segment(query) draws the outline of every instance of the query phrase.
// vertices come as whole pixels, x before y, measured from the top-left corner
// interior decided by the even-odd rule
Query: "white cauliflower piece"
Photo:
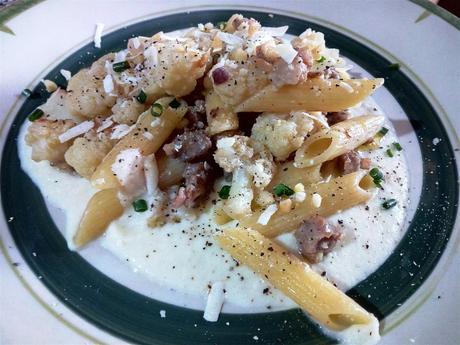
[[[246,215],[251,213],[251,204],[254,197],[254,191],[260,191],[270,183],[275,171],[275,166],[272,155],[261,143],[257,142],[246,136],[234,136],[219,139],[217,143],[217,149],[214,155],[215,161],[224,171],[233,173],[232,180],[232,185],[229,196],[225,204],[224,209],[226,213],[235,218],[238,216]]]
[[[289,114],[263,114],[257,118],[256,122],[253,127],[251,137],[254,140],[267,146],[273,156],[280,161],[287,159],[291,153],[297,150],[303,143],[306,136],[314,127],[314,121],[307,113],[301,112],[292,112]]]

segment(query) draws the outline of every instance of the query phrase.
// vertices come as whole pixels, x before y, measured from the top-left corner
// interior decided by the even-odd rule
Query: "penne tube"
[[[294,166],[294,162],[290,161],[282,164],[278,167],[275,175],[270,183],[266,188],[266,190],[271,191],[276,184],[282,183],[292,188],[298,183],[302,183],[305,187],[315,183],[319,182],[322,178],[320,171],[321,169],[321,165],[311,167],[303,168],[298,168]]]
[[[152,116],[150,108],[140,115],[135,127],[132,131],[120,140],[105,157],[92,176],[91,179],[93,186],[99,189],[120,188],[120,183],[112,170],[112,166],[116,160],[119,153],[128,149],[138,149],[141,154],[145,156],[155,153],[162,145],[176,127],[186,113],[187,109],[185,102],[181,102],[180,106],[176,108],[169,106],[170,102],[175,98],[169,97],[165,97],[158,100],[155,104],[159,103],[162,108],[162,114],[157,117]],[[148,137],[144,133],[151,133]]]
[[[77,233],[74,237],[74,242],[76,246],[82,246],[98,238],[106,229],[111,222],[122,215],[124,208],[118,197],[118,189],[106,189],[97,192],[89,201],[87,206],[82,216]]]
[[[382,127],[384,120],[382,116],[367,115],[365,116],[355,117],[337,124],[328,129],[321,130],[309,137],[297,151],[294,159],[296,167],[303,168],[314,166],[335,158],[358,147],[373,137]]]
[[[217,236],[217,241],[222,248],[227,251],[239,262],[249,267],[294,301],[316,321],[333,331],[340,331],[354,325],[371,324],[375,318],[349,297],[325,279],[311,269],[309,265],[280,245],[257,232],[249,229],[236,228],[226,230]]]
[[[159,185],[160,189],[165,190],[169,187],[179,184],[183,179],[183,173],[185,169],[185,162],[179,159],[174,158],[164,155],[159,155],[157,162],[159,171]]]
[[[373,191],[374,185],[371,178],[364,169],[359,171],[333,179],[328,182],[319,183],[312,185],[305,190],[306,198],[303,202],[296,204],[295,208],[288,213],[276,212],[270,219],[267,225],[258,224],[258,219],[264,210],[257,211],[250,215],[238,219],[241,226],[256,230],[268,237],[275,237],[283,233],[292,231],[298,228],[304,220],[308,219],[316,215],[326,217],[354,206],[367,201],[373,196]],[[315,192],[321,196],[321,203],[320,207],[315,207],[312,196]]]
[[[234,130],[238,129],[239,123],[238,117],[236,113],[232,110],[227,107],[222,101],[218,94],[212,91],[206,94],[205,101],[206,111],[208,126],[207,130],[210,135],[214,135],[225,131]]]
[[[273,85],[269,85],[249,98],[235,108],[235,112],[264,112],[287,113],[291,111],[323,111],[328,112],[344,110],[353,106],[360,102],[373,93],[373,91],[382,85],[384,81],[382,78],[374,79],[352,79],[346,80],[313,78],[295,85],[285,85],[278,88]]]

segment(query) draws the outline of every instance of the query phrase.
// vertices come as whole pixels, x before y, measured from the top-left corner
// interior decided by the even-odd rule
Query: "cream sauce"
[[[219,230],[210,217],[211,212],[202,214],[197,219],[182,219],[180,223],[171,222],[160,228],[152,229],[147,226],[148,212],[138,214],[128,207],[122,217],[112,223],[100,242],[103,247],[131,266],[133,270],[147,277],[155,283],[170,289],[176,293],[206,299],[209,285],[217,281],[224,281],[226,292],[225,297],[226,303],[239,307],[242,312],[285,309],[293,307],[294,303],[247,268],[240,266],[214,242],[213,235]],[[394,249],[403,234],[402,226],[407,200],[407,184],[406,165],[402,154],[395,152],[395,158],[386,157],[386,147],[397,140],[391,129],[381,142],[382,149],[373,151],[369,155],[374,165],[380,168],[385,174],[384,190],[365,205],[360,205],[330,217],[329,221],[344,228],[345,237],[321,263],[313,265],[314,269],[343,290],[350,288],[364,279],[378,268]],[[31,149],[23,142],[27,124],[24,124],[19,141],[19,151],[22,167],[38,186],[49,203],[64,211],[66,218],[65,233],[70,248],[74,249],[72,239],[86,204],[95,191],[87,180],[50,167],[47,162],[35,162],[30,159]],[[278,239],[295,251],[296,246],[293,234],[284,234]],[[365,111],[379,113],[374,103],[370,101],[355,110],[356,115]],[[398,204],[390,210],[383,210],[381,205],[385,197],[398,199]]]

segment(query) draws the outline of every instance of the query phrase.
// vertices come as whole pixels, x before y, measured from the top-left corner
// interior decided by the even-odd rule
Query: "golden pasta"
[[[116,188],[120,188],[120,182],[114,174],[112,170],[112,166],[120,152],[127,149],[138,148],[141,154],[144,156],[154,153],[162,146],[164,142],[176,127],[187,111],[187,108],[184,101],[178,108],[169,107],[169,103],[174,99],[171,97],[165,97],[158,100],[155,104],[160,104],[163,110],[161,116],[156,117],[152,116],[150,109],[141,114],[134,129],[119,141],[105,157],[92,176],[91,179],[93,186],[99,189]],[[144,133],[151,133],[145,137]]]
[[[309,137],[297,151],[295,157],[295,165],[300,168],[311,167],[335,158],[358,147],[374,136],[382,126],[385,119],[380,116],[368,115],[366,116],[355,117],[337,124],[328,129],[321,130]]]
[[[354,79],[344,80],[313,78],[296,85],[285,85],[278,88],[273,85],[269,85],[236,107],[236,112],[271,112],[284,113],[292,111],[324,111],[328,112],[344,110],[353,106],[360,102],[373,93],[372,92],[383,84],[383,79]]]
[[[328,182],[319,183],[312,185],[305,190],[306,196],[305,201],[298,203],[292,211],[286,214],[278,212],[271,217],[267,225],[262,225],[257,222],[263,210],[255,212],[251,215],[238,219],[241,226],[254,229],[266,236],[273,237],[297,229],[303,221],[317,215],[326,217],[364,202],[368,201],[373,195],[373,185],[371,180],[366,171],[362,170],[333,179]],[[322,198],[321,207],[315,207],[312,198],[313,193],[319,194]]]
[[[275,242],[265,237],[258,232],[250,229],[235,228],[226,230],[216,238],[220,246],[227,251],[242,264],[246,265],[294,301],[314,319],[324,326],[335,331],[343,330],[355,324],[366,324],[371,323],[373,316],[329,282],[311,269],[309,265]]]

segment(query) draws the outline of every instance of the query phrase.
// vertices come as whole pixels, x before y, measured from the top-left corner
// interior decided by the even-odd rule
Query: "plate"
[[[394,252],[378,270],[347,293],[383,321],[416,292],[436,266],[452,234],[457,213],[458,196],[457,171],[453,148],[441,116],[429,100],[423,87],[409,75],[410,71],[403,66],[399,70],[390,66],[396,62],[381,52],[335,27],[321,25],[293,15],[277,13],[273,16],[262,10],[207,9],[182,12],[159,16],[129,25],[109,33],[103,37],[103,49],[95,49],[90,42],[64,58],[49,71],[44,78],[54,80],[63,86],[66,80],[58,73],[62,69],[70,70],[73,74],[107,52],[122,49],[129,38],[138,35],[149,36],[161,30],[167,32],[209,21],[215,23],[226,19],[236,12],[257,19],[265,26],[289,25],[289,33],[298,35],[308,27],[324,33],[328,46],[340,49],[341,54],[373,76],[385,78],[385,91],[375,97],[383,109],[402,110],[401,114],[391,116],[403,144],[410,154],[407,158],[411,168],[411,203],[406,234]],[[312,322],[299,310],[251,314],[222,314],[217,323],[207,323],[202,318],[202,311],[182,308],[151,299],[123,286],[96,269],[77,253],[68,250],[64,239],[54,223],[39,191],[20,167],[16,140],[20,126],[34,108],[44,102],[48,95],[40,85],[33,90],[36,96],[26,100],[15,114],[3,149],[1,169],[1,195],[4,214],[15,220],[8,223],[9,231],[24,260],[47,287],[59,300],[82,317],[98,327],[127,341],[142,344],[241,344],[252,343],[275,344],[325,344],[335,342],[324,336]],[[166,310],[167,318],[161,318],[158,310]]]

